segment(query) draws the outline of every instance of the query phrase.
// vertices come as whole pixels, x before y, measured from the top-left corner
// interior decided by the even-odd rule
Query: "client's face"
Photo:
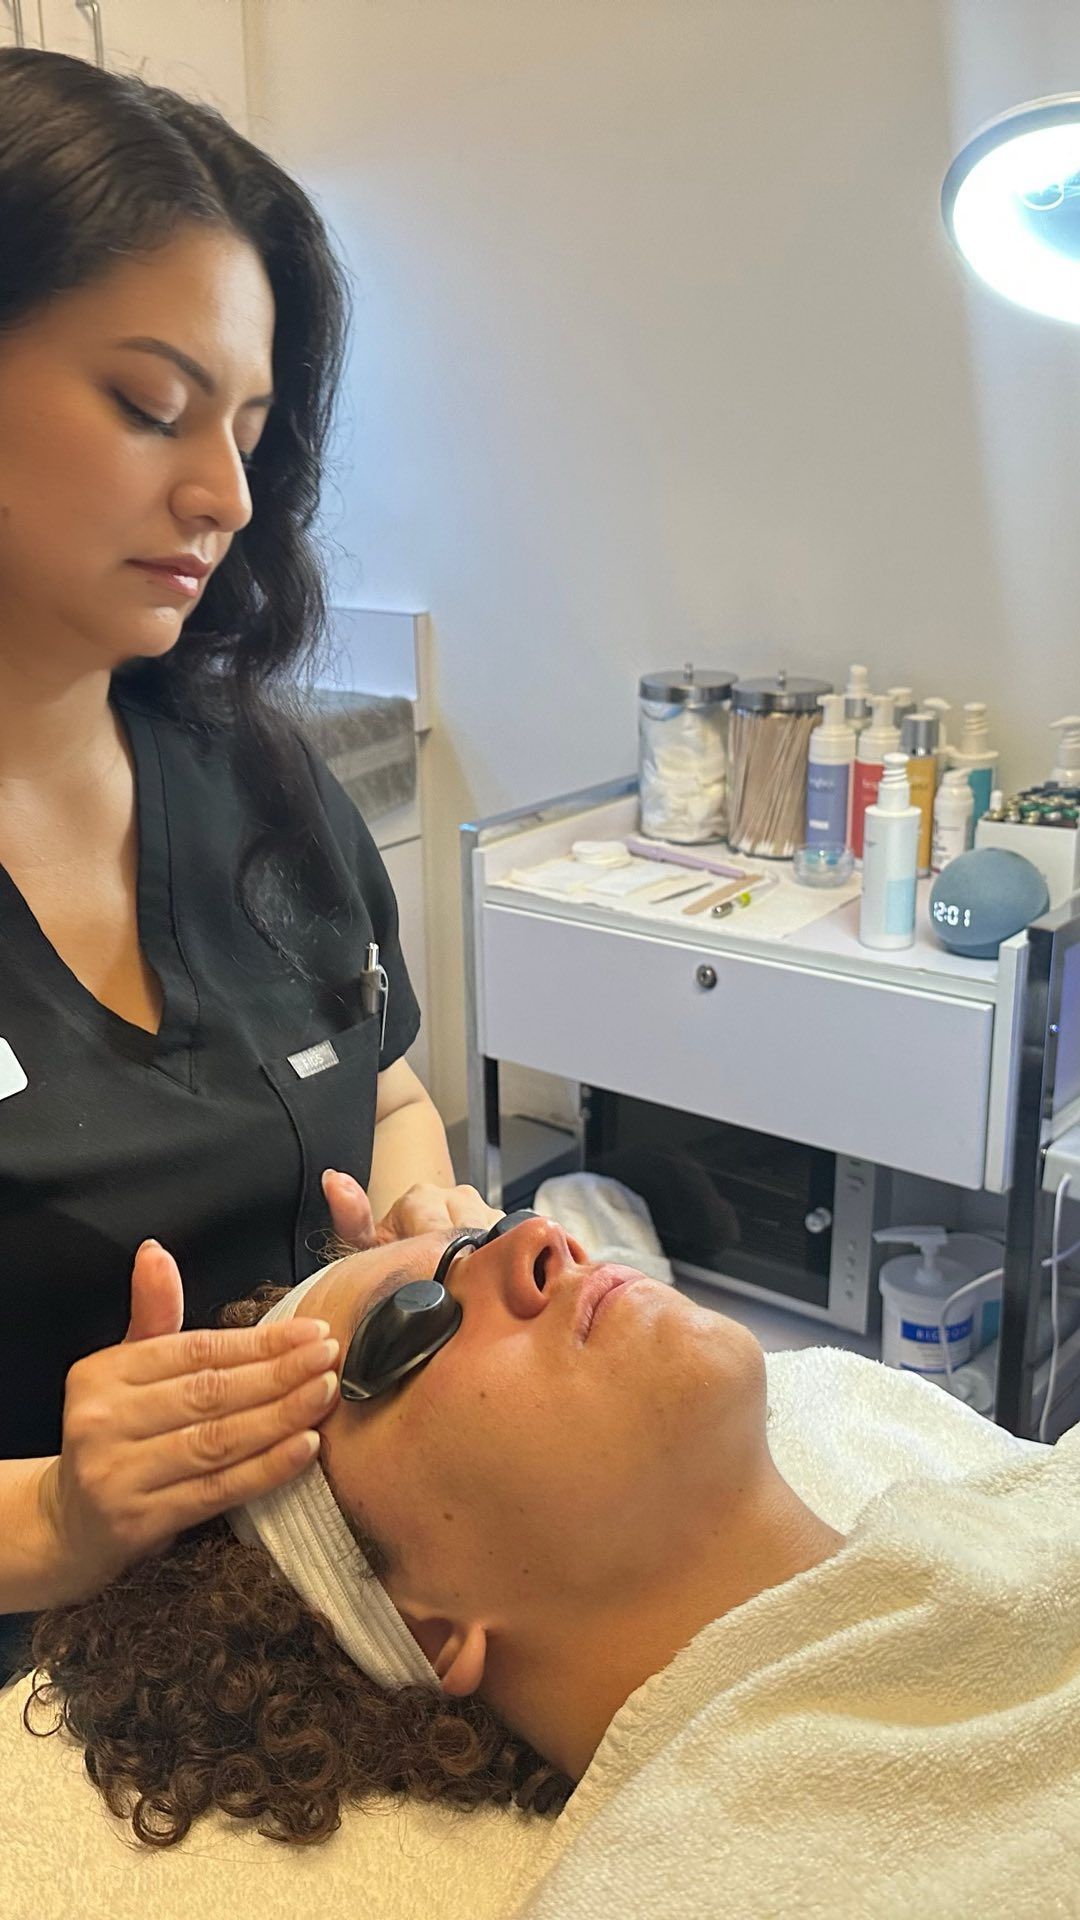
[[[429,1361],[386,1394],[367,1403],[339,1402],[323,1427],[325,1458],[339,1498],[358,1522],[389,1543],[398,1564],[386,1583],[394,1600],[474,1613],[492,1626],[521,1621],[557,1593],[561,1604],[599,1603],[663,1577],[704,1527],[723,1526],[725,1500],[733,1501],[764,1430],[764,1367],[760,1346],[743,1327],[626,1268],[595,1267],[556,1224],[535,1217],[482,1248],[461,1252],[446,1281],[464,1311],[459,1329]],[[442,1231],[349,1257],[335,1265],[307,1298],[305,1310],[328,1318],[345,1354],[359,1320],[374,1302],[407,1280],[431,1277],[449,1236]],[[619,1280],[589,1317],[594,1284],[606,1278]]]

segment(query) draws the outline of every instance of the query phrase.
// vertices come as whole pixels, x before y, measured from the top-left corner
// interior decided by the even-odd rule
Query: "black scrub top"
[[[323,843],[340,873],[340,907],[328,918],[298,907],[288,946],[302,949],[311,979],[287,962],[253,929],[236,897],[236,859],[252,825],[252,803],[237,781],[225,736],[198,736],[127,694],[113,696],[131,740],[136,770],[139,838],[138,917],[142,948],[164,991],[161,1030],[152,1036],[101,1006],[61,960],[0,865],[0,1030],[28,1079],[26,1088],[0,1099],[0,1459],[49,1455],[59,1451],[64,1378],[75,1359],[122,1339],[128,1322],[132,1257],[142,1238],[156,1237],[176,1256],[184,1283],[185,1327],[214,1324],[216,1308],[264,1281],[291,1286],[317,1267],[331,1225],[318,1180],[325,1167],[341,1168],[365,1184],[370,1167],[378,1073],[406,1051],[419,1029],[419,1013],[398,944],[396,903],[382,861],[358,812],[327,770],[308,753]],[[390,978],[384,1037],[378,1015],[363,1013],[358,980],[372,938]]]

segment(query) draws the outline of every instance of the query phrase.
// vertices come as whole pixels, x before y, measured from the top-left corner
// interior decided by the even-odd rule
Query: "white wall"
[[[339,589],[373,605],[431,608],[438,656],[439,713],[431,750],[434,1087],[450,1119],[463,1109],[457,821],[621,773],[634,764],[637,673],[688,657],[753,673],[783,665],[837,679],[851,658],[868,662],[874,682],[989,703],[1008,778],[1049,771],[1049,720],[1080,705],[1076,628],[1080,594],[1080,335],[1005,306],[969,283],[946,242],[937,212],[941,180],[955,147],[978,120],[1035,93],[1080,88],[1080,9],[1067,0],[248,0],[251,131],[303,176],[328,210],[356,276],[357,308],[337,494],[331,505]]]

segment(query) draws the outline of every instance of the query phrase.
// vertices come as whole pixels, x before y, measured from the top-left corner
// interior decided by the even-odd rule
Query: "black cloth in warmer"
[[[236,858],[252,827],[252,806],[233,768],[227,735],[197,735],[124,693],[114,699],[129,736],[136,766],[139,843],[138,918],[142,950],[162,984],[164,1005],[160,1031],[152,1036],[103,1007],[63,964],[5,870],[0,866],[0,1031],[26,1076],[27,1086],[0,1099],[0,1459],[54,1454],[59,1450],[64,1377],[76,1359],[122,1339],[128,1322],[132,1258],[142,1238],[154,1236],[177,1257],[184,1286],[186,1327],[214,1324],[216,1308],[262,1281],[292,1286],[317,1266],[331,1225],[319,1182],[324,1168],[339,1167],[365,1183],[370,1169],[378,1073],[404,1053],[418,1033],[419,1013],[398,943],[396,902],[383,863],[358,812],[313,753],[308,755],[325,845],[340,872],[340,908],[322,919],[299,908],[285,943],[305,956],[312,979],[275,952],[248,921],[236,893]],[[368,940],[376,941],[390,981],[384,1037],[378,1016],[363,1013],[359,984]]]

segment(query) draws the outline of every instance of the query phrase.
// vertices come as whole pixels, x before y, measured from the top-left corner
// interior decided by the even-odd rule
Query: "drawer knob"
[[[711,990],[717,985],[717,975],[713,966],[706,964],[702,964],[697,967],[695,976],[698,986],[704,990]]]

